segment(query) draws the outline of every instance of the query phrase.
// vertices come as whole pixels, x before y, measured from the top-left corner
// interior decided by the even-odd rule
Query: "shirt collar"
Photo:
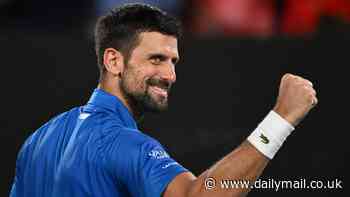
[[[84,108],[84,110],[91,111],[91,110],[95,111],[99,110],[96,108],[102,108],[105,110],[109,110],[117,114],[121,121],[124,126],[131,128],[137,129],[137,125],[134,119],[125,105],[121,102],[119,98],[101,89],[97,88],[96,88],[90,98],[87,104]]]

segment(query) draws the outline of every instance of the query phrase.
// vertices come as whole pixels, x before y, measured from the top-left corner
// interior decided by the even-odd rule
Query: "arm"
[[[232,189],[221,189],[218,182],[225,179],[232,180],[246,180],[255,181],[261,174],[269,161],[269,158],[267,157],[259,151],[249,141],[244,141],[241,145],[226,156],[209,169],[203,173],[197,178],[192,174],[188,172],[178,175],[168,186],[164,193],[164,197],[170,197],[181,196],[188,197],[233,196],[245,196],[249,191],[249,189],[242,188]],[[281,81],[277,102],[273,110],[295,127],[300,121],[317,103],[316,93],[312,86],[311,82],[295,75],[285,74]],[[205,180],[209,177],[214,178],[217,182],[217,187],[209,190],[205,189]]]
[[[229,154],[219,161],[213,166],[211,168],[204,172],[197,178],[192,173],[183,173],[176,177],[169,185],[163,196],[166,197],[184,196],[193,197],[201,196],[199,197],[222,196],[245,196],[250,190],[241,188],[233,189],[221,189],[218,181],[225,179],[236,180],[255,180],[262,172],[268,162],[270,160],[254,148],[248,141],[244,141],[242,144]],[[205,180],[209,177],[216,179],[216,187],[212,189],[208,190],[205,187]]]

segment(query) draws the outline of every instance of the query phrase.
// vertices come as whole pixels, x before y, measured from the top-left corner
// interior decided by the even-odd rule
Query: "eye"
[[[164,61],[166,60],[166,56],[159,54],[154,54],[156,55],[151,55],[149,59],[152,64],[155,65],[159,65]]]
[[[154,57],[150,59],[151,63],[155,65],[160,65],[162,61],[160,57]]]

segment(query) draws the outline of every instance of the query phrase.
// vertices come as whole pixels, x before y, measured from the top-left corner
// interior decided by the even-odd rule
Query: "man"
[[[227,179],[236,180],[256,180],[270,160],[274,156],[285,139],[299,122],[317,102],[316,93],[310,81],[294,75],[286,74],[281,81],[279,94],[275,107],[243,143],[220,161],[197,177],[171,158],[157,141],[138,130],[135,121],[147,111],[164,111],[168,105],[168,94],[172,85],[176,81],[175,66],[179,59],[177,41],[180,34],[178,22],[158,9],[144,5],[136,4],[118,8],[98,21],[95,34],[97,55],[100,68],[100,80],[98,86],[85,106],[75,108],[52,119],[26,140],[18,155],[15,178],[10,197],[29,197],[116,196],[176,197],[209,196],[242,196],[249,192],[248,188],[226,189],[214,188],[212,182],[207,181]]]

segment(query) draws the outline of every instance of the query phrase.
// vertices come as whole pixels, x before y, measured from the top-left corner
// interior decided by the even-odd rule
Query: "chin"
[[[145,92],[144,94],[129,94],[134,102],[135,104],[136,109],[141,113],[148,112],[157,113],[167,111],[168,107],[168,98],[153,94],[149,92]]]
[[[168,110],[168,105],[166,104],[167,105],[161,104],[157,104],[155,105],[148,105],[147,104],[146,109],[145,111],[158,113],[159,112],[163,112]]]
[[[160,112],[167,111],[168,107],[168,98],[157,95],[156,95],[149,93],[148,93],[145,100],[144,101],[145,111],[152,112]]]
[[[152,99],[150,100],[148,101],[150,102],[146,102],[144,106],[145,106],[145,111],[150,112],[160,112],[167,111],[168,107],[168,103],[167,100],[157,101],[153,99]]]

